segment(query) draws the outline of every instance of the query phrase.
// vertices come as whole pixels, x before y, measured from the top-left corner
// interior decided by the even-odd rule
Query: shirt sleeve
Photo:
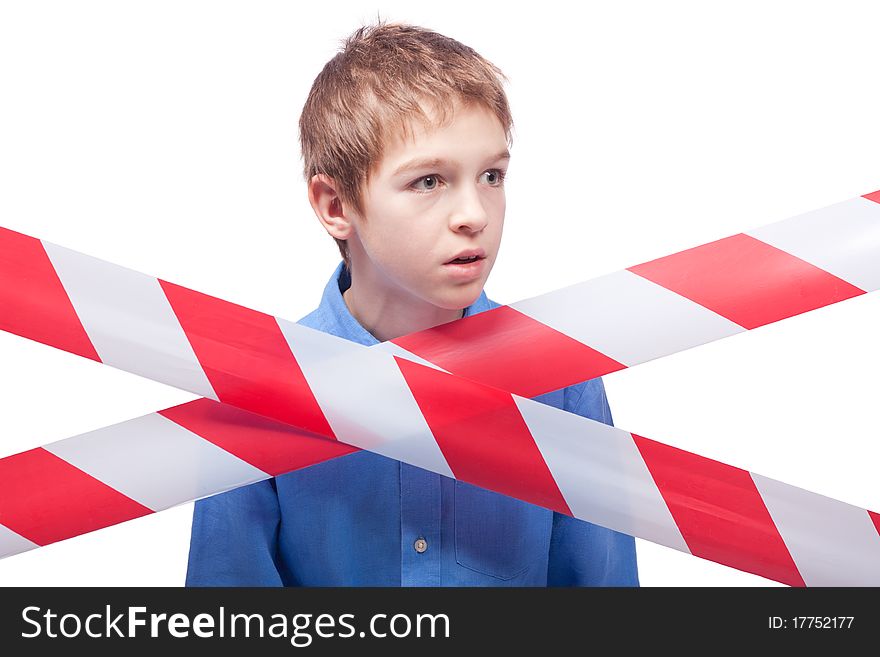
[[[186,586],[282,586],[282,580],[276,561],[280,510],[274,479],[269,479],[200,500],[195,501],[186,582]]]
[[[630,536],[554,511],[548,563],[548,586],[639,586],[634,538]],[[564,410],[608,424],[614,425],[602,378],[597,378],[565,389]]]

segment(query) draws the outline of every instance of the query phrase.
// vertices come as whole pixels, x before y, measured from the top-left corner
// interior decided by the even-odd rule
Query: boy
[[[343,259],[329,280],[318,308],[299,322],[368,346],[499,306],[482,291],[500,246],[505,208],[504,179],[509,161],[511,117],[499,69],[459,42],[415,26],[381,23],[355,31],[315,80],[300,119],[300,134],[310,203],[326,231],[337,241]],[[493,586],[638,585],[634,538],[363,450],[195,503],[187,585],[410,586]],[[540,401],[611,424],[612,420],[601,378],[537,397]]]

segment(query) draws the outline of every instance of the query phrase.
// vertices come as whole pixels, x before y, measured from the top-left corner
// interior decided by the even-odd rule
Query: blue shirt
[[[195,502],[186,585],[197,586],[638,586],[634,538],[614,531],[366,451],[360,451]],[[341,295],[350,286],[350,274],[341,261],[327,284],[319,307],[298,323],[368,346],[379,342],[352,317]],[[601,378],[595,379],[536,397],[537,401],[610,424],[612,419]],[[499,306],[483,293],[463,314],[471,315]]]

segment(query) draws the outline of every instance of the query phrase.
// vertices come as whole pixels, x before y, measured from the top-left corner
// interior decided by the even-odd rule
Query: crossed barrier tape
[[[880,286],[880,191],[537,297],[368,348],[10,231],[0,228],[0,328],[207,397],[0,460],[0,555],[9,555],[332,458],[362,448],[730,566],[793,585],[863,585],[880,583],[880,515],[520,397],[540,394],[875,290]]]

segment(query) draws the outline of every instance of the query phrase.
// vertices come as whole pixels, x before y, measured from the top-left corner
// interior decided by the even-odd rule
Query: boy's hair
[[[414,25],[380,21],[376,25],[362,26],[341,42],[341,49],[324,67],[314,81],[299,120],[300,141],[306,184],[319,172],[335,179],[340,199],[363,215],[362,193],[392,136],[408,136],[412,120],[418,120],[427,130],[434,125],[420,105],[420,101],[428,101],[439,116],[439,126],[447,125],[454,100],[465,106],[479,105],[493,112],[499,120],[510,146],[513,121],[502,81],[509,81],[500,69],[470,48],[453,39]],[[346,266],[350,271],[350,259],[346,240],[335,239]]]

